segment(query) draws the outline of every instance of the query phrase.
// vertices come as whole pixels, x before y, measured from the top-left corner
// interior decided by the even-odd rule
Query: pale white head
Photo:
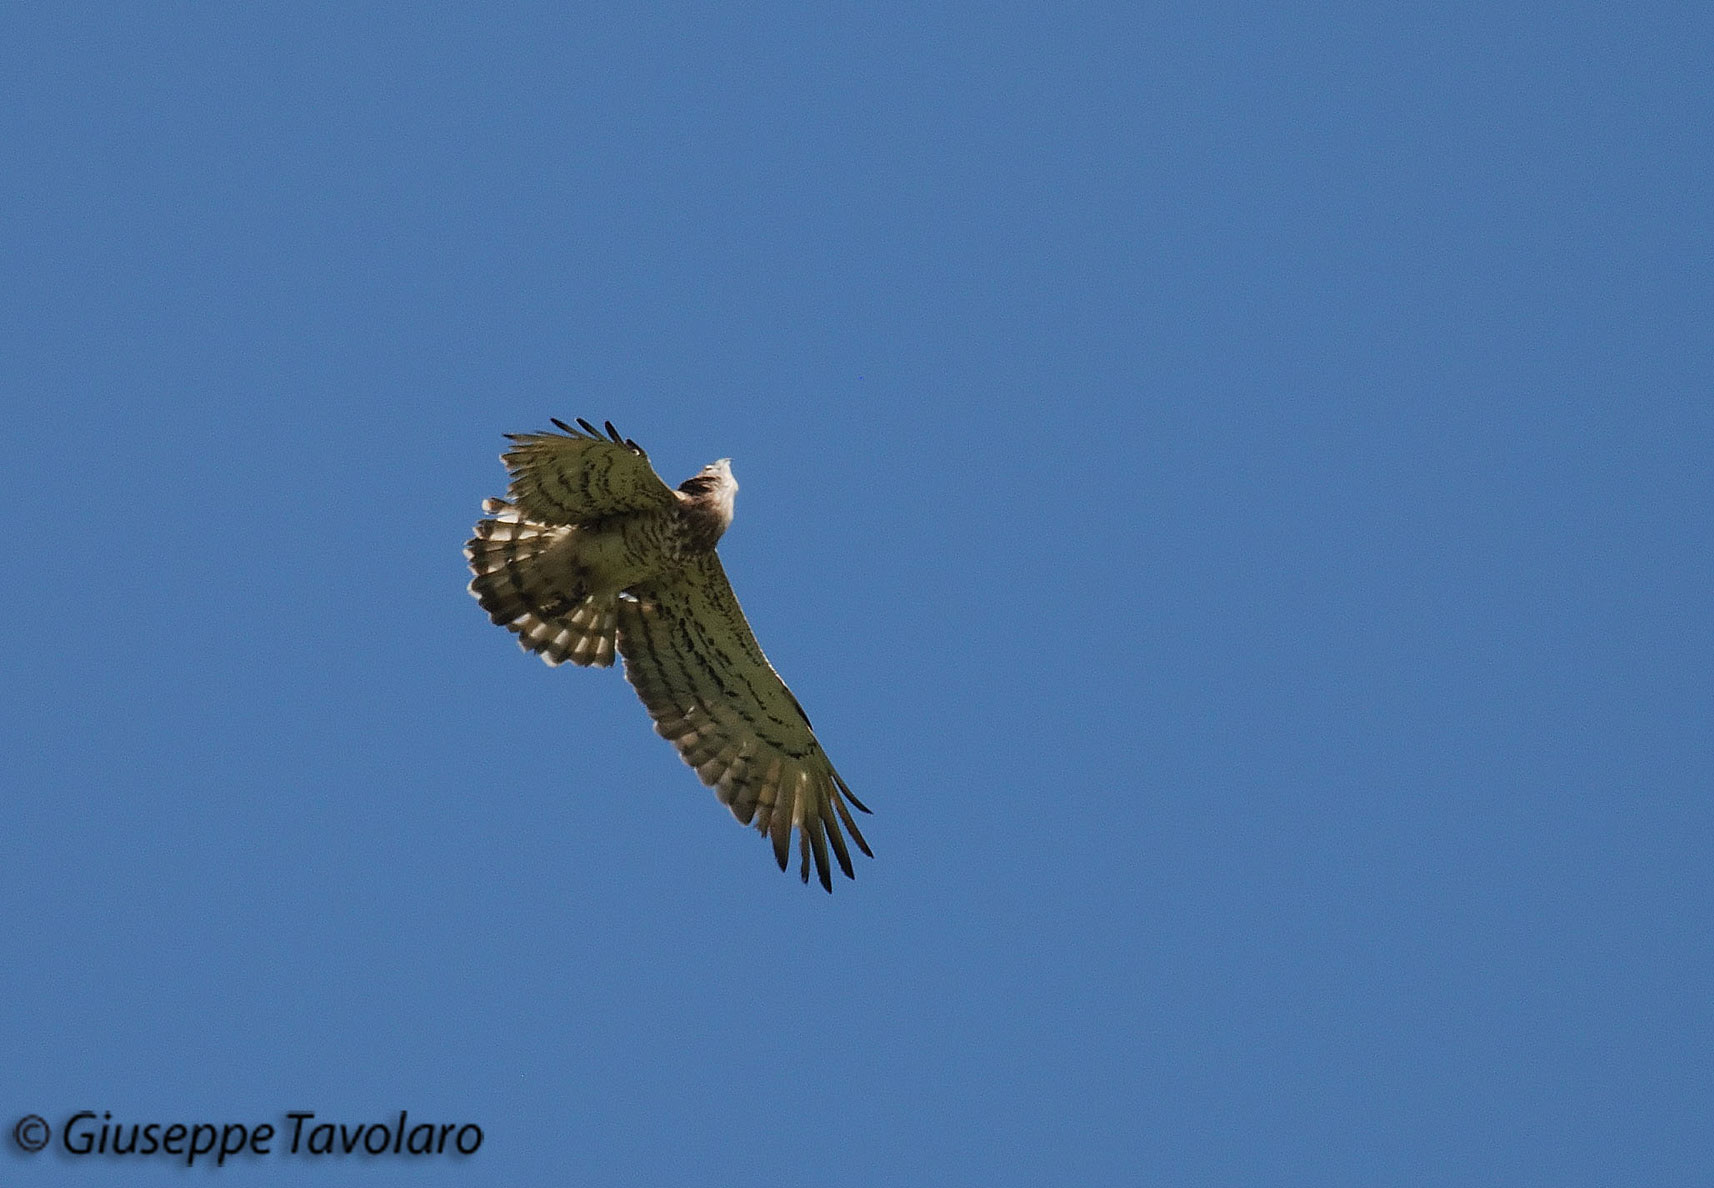
[[[679,490],[685,498],[691,521],[696,527],[694,535],[701,546],[711,548],[732,521],[738,484],[731,470],[731,459],[727,458],[708,464],[696,475],[680,484]]]

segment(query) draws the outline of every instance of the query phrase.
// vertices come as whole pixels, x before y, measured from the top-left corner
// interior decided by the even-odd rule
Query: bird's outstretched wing
[[[844,801],[868,812],[830,764],[797,701],[761,652],[716,555],[709,553],[696,558],[669,583],[634,591],[636,597],[620,601],[618,644],[627,676],[658,728],[743,824],[751,824],[770,838],[781,870],[788,865],[792,829],[799,831],[800,875],[807,883],[812,856],[821,885],[831,891],[828,844],[845,876],[854,877],[841,823],[863,854],[873,856]]]
[[[643,450],[606,423],[606,436],[584,421],[577,422],[582,429],[554,420],[563,433],[508,434],[513,445],[501,456],[511,475],[509,498],[526,519],[540,523],[563,525],[585,523],[614,515],[670,507],[675,501],[674,493],[653,470]]]

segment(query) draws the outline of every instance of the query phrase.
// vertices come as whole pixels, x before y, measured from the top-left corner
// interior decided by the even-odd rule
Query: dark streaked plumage
[[[562,433],[507,435],[514,444],[501,456],[512,477],[507,499],[488,499],[465,551],[474,575],[469,588],[493,621],[517,634],[520,646],[551,664],[610,666],[616,654],[657,727],[740,821],[770,837],[781,870],[787,868],[792,830],[799,834],[800,875],[807,882],[812,861],[822,886],[831,891],[829,845],[842,873],[854,877],[844,831],[865,855],[872,854],[845,803],[868,812],[827,760],[800,705],[763,655],[731,589],[714,547],[732,520],[737,484],[724,458],[672,490],[654,473],[643,450],[606,423],[605,435],[580,418],[576,428],[554,419]]]

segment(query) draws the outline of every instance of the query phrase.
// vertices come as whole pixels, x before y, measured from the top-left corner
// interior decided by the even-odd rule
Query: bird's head
[[[698,474],[680,484],[679,490],[702,509],[715,539],[729,526],[734,515],[735,495],[739,487],[731,469],[731,459],[718,460],[705,466]]]
[[[704,466],[697,475],[681,483],[679,489],[689,494],[701,496],[720,491],[736,492],[738,485],[731,468],[731,459],[724,458]]]

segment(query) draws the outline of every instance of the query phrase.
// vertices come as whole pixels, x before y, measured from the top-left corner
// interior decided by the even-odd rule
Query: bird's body
[[[582,432],[555,420],[564,433],[516,435],[503,459],[512,475],[509,499],[489,499],[465,551],[475,577],[469,587],[493,621],[518,634],[520,645],[550,663],[607,666],[623,655],[628,678],[664,736],[742,821],[771,836],[780,866],[785,869],[792,830],[799,832],[803,876],[806,881],[812,856],[822,885],[831,890],[827,844],[847,877],[853,873],[840,822],[865,854],[870,852],[843,800],[867,812],[827,761],[801,708],[761,652],[726,579],[714,547],[732,521],[737,484],[727,458],[711,464],[673,490],[655,475],[641,449],[608,426],[606,437],[581,420]]]

